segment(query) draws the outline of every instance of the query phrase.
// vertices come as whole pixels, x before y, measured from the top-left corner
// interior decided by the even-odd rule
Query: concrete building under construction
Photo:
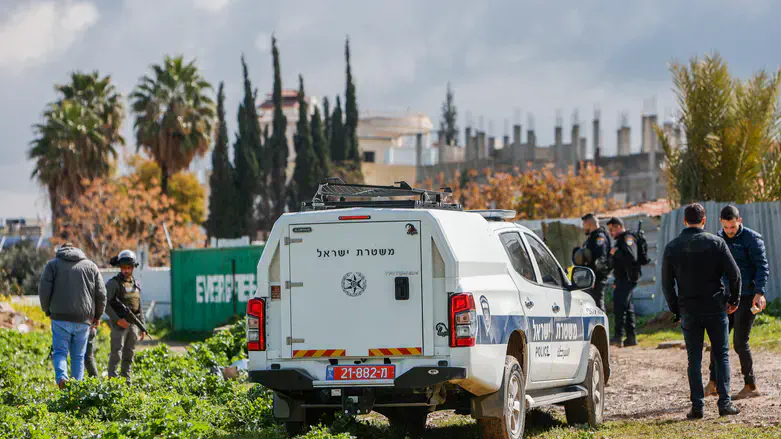
[[[436,178],[443,174],[448,178],[459,172],[475,169],[481,170],[486,168],[511,172],[516,168],[520,170],[540,168],[552,163],[557,169],[565,170],[582,162],[591,162],[603,168],[608,176],[614,180],[612,196],[621,201],[635,203],[667,197],[666,184],[662,177],[663,156],[659,139],[653,127],[658,123],[656,114],[644,114],[641,120],[642,131],[640,152],[633,154],[631,146],[631,130],[626,115],[622,115],[616,135],[617,156],[603,156],[599,111],[595,111],[591,129],[593,154],[588,154],[589,143],[583,133],[577,113],[573,114],[569,135],[569,143],[565,143],[563,119],[558,114],[554,131],[554,144],[538,146],[531,116],[523,139],[524,128],[519,122],[512,126],[512,138],[507,134],[501,139],[486,135],[485,131],[476,130],[469,126],[464,131],[465,145],[464,160],[441,160],[438,164],[430,166],[420,165],[417,170],[417,182]],[[681,130],[671,119],[662,123],[662,129],[673,144],[681,143]],[[450,147],[438,142],[439,147],[445,149]],[[448,153],[439,153],[440,157],[447,158]]]

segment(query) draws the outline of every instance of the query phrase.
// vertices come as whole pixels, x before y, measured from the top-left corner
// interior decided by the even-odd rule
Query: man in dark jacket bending
[[[735,415],[741,411],[732,404],[729,392],[729,368],[728,315],[737,311],[740,302],[741,276],[738,267],[724,240],[703,230],[706,222],[705,210],[701,204],[691,204],[684,209],[685,230],[665,247],[662,265],[662,285],[669,308],[681,322],[688,355],[688,375],[692,408],[687,415],[687,419],[698,419],[704,417],[704,392],[701,369],[704,335],[706,331],[712,344],[712,350],[717,372],[718,406],[720,416]],[[722,277],[728,278],[730,296],[726,297]]]

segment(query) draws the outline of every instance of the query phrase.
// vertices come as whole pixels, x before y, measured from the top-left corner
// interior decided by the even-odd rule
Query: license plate
[[[346,381],[369,380],[386,380],[395,378],[395,365],[368,365],[364,366],[328,366],[326,379],[330,381]]]

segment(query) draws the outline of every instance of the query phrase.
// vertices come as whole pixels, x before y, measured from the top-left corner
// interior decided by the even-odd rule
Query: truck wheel
[[[565,410],[568,424],[588,424],[593,427],[602,424],[604,408],[604,375],[603,362],[600,352],[594,345],[590,345],[588,367],[585,381],[582,385],[587,388],[588,394],[584,397],[569,401],[565,403]]]
[[[310,428],[319,424],[323,424],[325,426],[330,426],[335,420],[335,415],[336,413],[334,409],[325,409],[311,408],[305,410],[305,416],[306,422],[296,421],[285,421],[285,429],[289,437],[294,437],[307,432]]]
[[[306,422],[307,426],[315,426],[319,424],[323,424],[325,426],[329,426],[334,423],[336,414],[336,409],[320,408],[310,408],[306,410]]]
[[[526,408],[525,378],[522,370],[516,358],[512,356],[506,356],[503,383],[506,401],[502,418],[496,419],[479,419],[480,439],[520,439],[523,435],[525,426]]]
[[[408,434],[410,439],[421,438],[425,430],[429,409],[426,407],[398,407],[384,410],[383,413],[388,419],[391,426],[400,430]]]
[[[304,422],[294,422],[288,421],[284,423],[285,427],[285,430],[289,438],[295,437],[304,433],[306,426]]]

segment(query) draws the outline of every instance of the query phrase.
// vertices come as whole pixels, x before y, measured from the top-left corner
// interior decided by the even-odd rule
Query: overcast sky
[[[603,147],[607,154],[615,153],[618,112],[627,110],[633,130],[633,150],[639,150],[640,118],[647,100],[654,97],[660,118],[676,107],[666,63],[719,49],[735,74],[746,75],[759,68],[776,69],[781,59],[777,46],[781,38],[781,6],[770,0],[604,1],[498,1],[410,0],[378,1],[153,0],[73,1],[1,0],[0,13],[0,217],[48,216],[46,196],[30,178],[31,166],[25,154],[44,106],[55,97],[52,84],[66,81],[70,71],[79,69],[111,74],[119,90],[127,95],[151,63],[160,63],[164,54],[183,54],[189,58],[196,57],[205,77],[215,85],[225,80],[229,129],[235,130],[236,108],[241,97],[240,54],[245,53],[254,84],[265,94],[272,86],[270,35],[277,34],[285,88],[297,87],[297,74],[304,74],[308,94],[333,96],[344,89],[343,39],[349,33],[352,44],[353,67],[361,110],[426,112],[437,125],[447,80],[453,84],[462,129],[469,111],[475,125],[483,115],[485,130],[492,120],[495,136],[504,134],[505,119],[514,124],[518,110],[522,111],[521,123],[526,124],[528,113],[534,113],[538,144],[552,143],[556,110],[561,109],[567,143],[573,110],[579,109],[580,119],[590,122],[595,106],[601,107]],[[132,119],[125,123],[125,137],[133,151]],[[591,124],[584,128],[591,149]]]

